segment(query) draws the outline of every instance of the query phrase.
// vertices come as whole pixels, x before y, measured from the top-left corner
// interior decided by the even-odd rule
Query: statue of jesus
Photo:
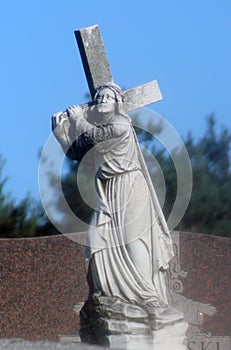
[[[81,107],[75,105],[68,108],[65,113],[60,112],[53,115],[53,132],[69,158],[82,162],[87,156],[95,167],[95,184],[98,196],[88,232],[88,246],[86,259],[87,273],[90,295],[99,292],[103,295],[117,297],[124,301],[149,308],[157,308],[161,310],[173,310],[169,307],[165,282],[165,276],[168,264],[173,255],[172,240],[154,189],[130,118],[124,111],[123,106],[124,96],[120,87],[113,83],[107,83],[97,89],[94,98],[95,111],[93,121],[88,119]]]

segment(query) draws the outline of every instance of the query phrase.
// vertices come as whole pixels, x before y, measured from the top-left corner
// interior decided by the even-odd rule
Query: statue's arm
[[[78,160],[75,139],[76,141],[75,129],[75,125],[74,121],[70,118],[67,112],[58,112],[52,116],[52,130],[54,135],[60,144],[64,152],[70,159],[74,160]]]
[[[92,148],[97,145],[101,144],[101,147],[96,150],[104,152],[106,148],[109,148],[109,144],[103,144],[104,141],[110,141],[110,148],[127,130],[129,125],[122,123],[109,123],[94,125],[88,122],[85,117],[82,108],[76,105],[68,108],[66,113],[58,112],[52,118],[52,129],[55,136],[60,143],[66,155],[71,159],[80,161],[85,154]]]
[[[57,112],[59,113],[55,113],[52,117],[52,130],[54,135],[62,147],[64,152],[65,153],[66,153],[71,144],[70,125],[70,121],[67,117],[67,114],[62,112]]]

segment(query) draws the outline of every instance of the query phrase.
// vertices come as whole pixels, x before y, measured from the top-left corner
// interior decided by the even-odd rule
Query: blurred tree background
[[[36,231],[39,225],[40,221],[40,216],[37,204],[28,196],[18,203],[13,199],[12,200],[11,194],[5,192],[5,185],[7,181],[7,177],[4,176],[3,173],[5,161],[1,155],[0,158],[0,238],[5,238],[28,237],[36,235]]]
[[[206,129],[203,136],[196,141],[190,132],[184,140],[191,162],[193,174],[193,188],[190,203],[182,220],[175,229],[177,230],[203,233],[221,236],[231,237],[231,171],[230,156],[231,134],[227,127],[222,127],[218,131],[214,115],[210,115],[207,119]],[[0,237],[5,238],[37,236],[60,234],[47,217],[41,205],[28,196],[18,204],[4,191],[4,186],[7,180],[3,175],[4,161],[1,156],[0,161]],[[167,219],[175,200],[177,185],[176,173],[172,159],[166,151],[157,146],[153,136],[142,130],[136,129],[140,143],[154,155],[160,165],[164,175],[166,190],[166,198],[163,209],[164,213]],[[75,161],[67,160],[68,170],[62,178],[62,186],[65,197],[72,210],[83,222],[75,230],[80,232],[85,230],[90,219],[92,210],[82,198],[76,185],[76,180],[79,164]],[[68,221],[61,198],[57,195],[54,199],[55,209],[62,214],[63,221]],[[81,173],[82,183],[88,190],[88,197],[92,197],[92,189],[88,178],[89,168]],[[150,174],[155,184],[156,169],[149,164],[148,156],[146,160]],[[55,175],[50,174],[50,184],[55,190],[57,183],[57,179]],[[160,126],[156,126],[156,134],[159,130]],[[71,221],[68,226],[73,227]]]

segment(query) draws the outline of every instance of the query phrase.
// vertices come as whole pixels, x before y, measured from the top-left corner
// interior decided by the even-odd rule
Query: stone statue
[[[87,265],[87,278],[91,296],[98,294],[103,296],[117,298],[123,302],[143,307],[147,312],[155,315],[155,324],[153,328],[161,328],[164,324],[182,320],[182,314],[171,308],[168,303],[165,281],[165,275],[169,262],[173,255],[172,240],[141,152],[138,141],[129,116],[123,111],[123,93],[119,86],[113,83],[108,83],[98,88],[94,97],[94,111],[91,118],[78,106],[68,107],[65,113],[60,112],[53,116],[53,132],[62,146],[64,151],[71,159],[79,161],[91,161],[95,166],[95,180],[98,197],[88,234]]]
[[[88,278],[91,294],[98,292],[108,296],[116,296],[126,301],[140,305],[159,307],[167,307],[168,303],[166,295],[164,276],[169,261],[173,255],[171,238],[163,215],[147,171],[131,121],[128,115],[123,112],[123,94],[120,88],[114,84],[107,84],[98,89],[94,98],[97,108],[97,123],[91,124],[85,119],[82,109],[78,106],[69,107],[63,117],[59,114],[54,116],[54,132],[70,158],[80,161],[92,149],[92,161],[99,165],[99,169],[95,169],[98,200],[88,234],[89,244],[88,257]],[[72,144],[72,137],[68,132],[79,135]],[[70,123],[69,131],[66,131],[65,126],[66,122]],[[68,137],[63,142],[64,135]]]

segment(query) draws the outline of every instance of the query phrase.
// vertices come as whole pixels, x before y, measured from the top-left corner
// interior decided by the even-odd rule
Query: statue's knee
[[[145,276],[150,276],[151,271],[150,255],[148,250],[146,246],[142,241],[138,240],[128,244],[126,247],[129,255],[135,265],[140,272]]]

